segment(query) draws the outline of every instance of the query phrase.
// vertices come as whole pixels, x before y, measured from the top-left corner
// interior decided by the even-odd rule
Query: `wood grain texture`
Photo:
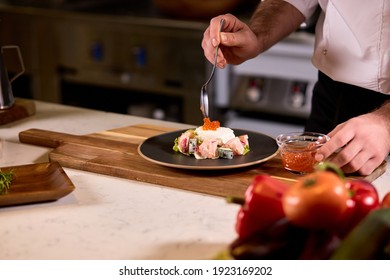
[[[3,167],[0,169],[4,172],[8,172],[12,171],[14,177],[12,181],[8,192],[0,195],[0,207],[5,206],[51,201],[56,200],[70,193],[74,190],[74,186],[58,162],[52,162],[50,163],[44,163],[15,166]]]
[[[242,196],[254,177],[263,173],[268,174],[289,184],[295,181],[300,175],[292,174],[284,169],[278,156],[266,162],[246,168],[223,170],[185,170],[161,166],[143,159],[138,153],[137,148],[145,139],[155,135],[174,130],[173,128],[141,124],[80,136],[33,129],[21,132],[19,138],[21,142],[55,148],[49,155],[49,160],[59,162],[62,166],[107,175],[160,185],[200,193],[218,196]],[[385,172],[386,168],[385,162],[370,175],[364,178],[371,181],[375,179]],[[359,176],[349,176],[355,178],[363,178]]]
[[[34,101],[15,99],[15,103],[12,107],[8,109],[0,110],[0,125],[2,125],[10,123],[27,117],[35,114],[36,110]]]

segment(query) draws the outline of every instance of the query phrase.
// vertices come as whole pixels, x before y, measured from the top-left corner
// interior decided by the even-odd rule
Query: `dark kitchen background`
[[[0,0],[0,45],[19,45],[27,72],[12,83],[14,96],[103,110],[198,125],[203,122],[199,106],[200,89],[210,74],[211,65],[204,57],[200,44],[205,30],[211,17],[222,13],[231,12],[246,22],[259,1],[255,0],[71,0]],[[254,129],[259,129],[270,134],[276,134],[280,131],[301,129],[310,109],[311,90],[317,74],[310,62],[313,40],[310,28],[304,26],[297,33],[278,44],[265,54],[240,65],[217,71],[210,89],[212,107],[211,112],[212,119],[218,119],[226,126]],[[6,64],[10,72],[17,72],[19,65],[13,54],[7,54]]]

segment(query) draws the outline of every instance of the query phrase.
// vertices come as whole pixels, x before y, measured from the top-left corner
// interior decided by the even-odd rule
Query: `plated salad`
[[[188,156],[195,156],[196,159],[213,159],[224,158],[231,159],[235,156],[239,156],[244,155],[250,151],[249,146],[248,135],[244,135],[236,136],[231,128],[221,127],[219,121],[212,121],[208,118],[205,118],[203,126],[200,126],[194,129],[189,129],[176,138],[174,142],[173,150]]]

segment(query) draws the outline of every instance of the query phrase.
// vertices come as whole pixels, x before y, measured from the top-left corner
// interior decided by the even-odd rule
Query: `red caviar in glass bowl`
[[[283,167],[287,170],[294,173],[303,174],[312,172],[314,170],[314,166],[317,162],[315,159],[315,155],[318,149],[325,143],[330,140],[329,136],[320,133],[310,132],[305,132],[299,133],[291,133],[283,134],[279,135],[276,139],[278,145],[280,149],[280,153]]]

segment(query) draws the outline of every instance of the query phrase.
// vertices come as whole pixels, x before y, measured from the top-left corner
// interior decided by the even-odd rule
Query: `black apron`
[[[305,127],[305,131],[319,132],[327,134],[339,124],[346,121],[351,118],[370,112],[380,107],[385,102],[390,99],[390,95],[383,94],[370,90],[344,83],[334,81],[323,73],[319,71],[319,78],[313,89],[312,106],[310,115]]]

